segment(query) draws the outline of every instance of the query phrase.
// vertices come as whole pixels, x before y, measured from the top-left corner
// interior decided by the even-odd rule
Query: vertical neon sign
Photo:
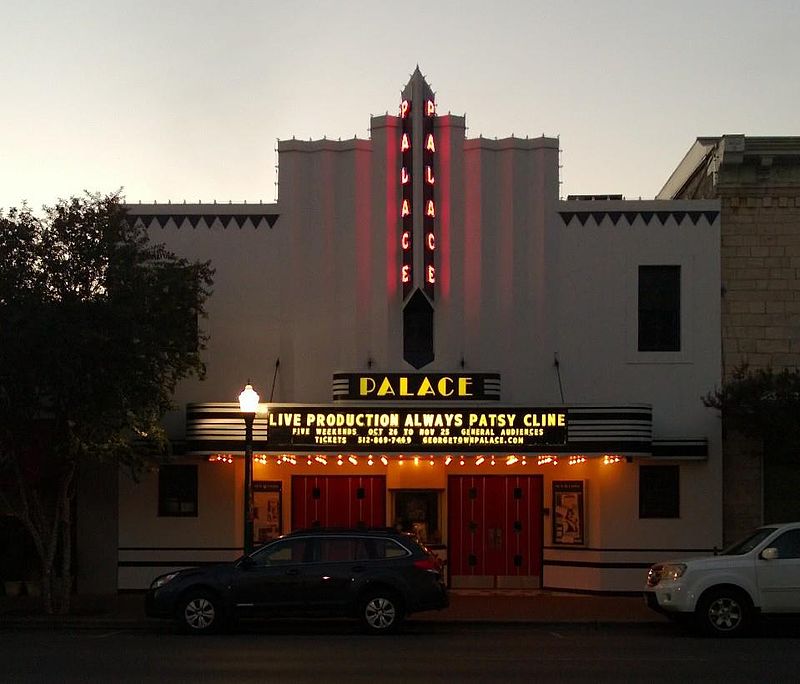
[[[434,134],[435,102],[431,99],[426,99],[423,115],[423,208],[423,227],[424,239],[423,252],[424,290],[428,297],[433,301],[436,279],[436,266],[435,262],[436,240],[434,225],[436,216],[435,189],[435,174],[434,161],[436,149]]]
[[[412,288],[414,275],[413,270],[413,175],[412,167],[413,153],[412,145],[413,133],[411,112],[413,103],[408,99],[404,99],[400,104],[401,132],[400,148],[401,154],[401,204],[400,208],[401,224],[400,246],[402,255],[401,274],[401,280],[403,287],[403,298],[407,297]]]

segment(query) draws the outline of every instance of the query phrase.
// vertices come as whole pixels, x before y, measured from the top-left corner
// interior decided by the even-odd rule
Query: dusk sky
[[[439,113],[466,114],[469,137],[559,136],[562,149],[562,196],[572,193],[620,193],[629,198],[653,198],[697,136],[741,133],[748,135],[800,135],[800,39],[800,4],[797,0],[549,1],[295,1],[3,0],[0,11],[0,83],[0,208],[27,202],[34,207],[86,190],[108,192],[123,186],[127,201],[275,201],[276,139],[369,137],[369,115],[396,112],[401,89],[418,63],[435,92]]]

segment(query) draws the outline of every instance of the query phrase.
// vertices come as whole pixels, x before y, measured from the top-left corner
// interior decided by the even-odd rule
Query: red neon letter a
[[[410,204],[408,200],[404,199],[402,204],[401,213],[401,217],[404,217],[410,215]]]
[[[429,200],[426,209],[426,215],[429,217],[434,218],[435,216],[435,208],[433,200]]]
[[[430,135],[429,133],[426,143],[426,149],[430,151],[431,152],[435,152],[435,145],[434,140],[432,132]]]
[[[410,149],[410,142],[407,134],[405,133],[404,132],[401,141],[401,152],[404,152]]]

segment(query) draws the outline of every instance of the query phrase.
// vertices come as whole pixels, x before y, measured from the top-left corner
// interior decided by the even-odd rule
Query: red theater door
[[[461,476],[453,475],[448,477],[448,561],[451,586],[455,588],[481,587],[514,588],[538,588],[541,584],[542,552],[542,476]]]
[[[292,529],[301,529],[315,526],[332,527],[344,527],[367,526],[382,527],[386,525],[386,485],[385,476],[301,476],[292,476],[292,516],[291,523]]]

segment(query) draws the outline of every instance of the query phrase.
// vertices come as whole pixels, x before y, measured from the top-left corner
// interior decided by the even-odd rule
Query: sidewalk
[[[450,592],[451,606],[445,610],[420,613],[411,616],[413,620],[460,623],[579,623],[588,624],[665,622],[665,618],[648,609],[641,597],[619,596],[590,596],[540,591],[516,591],[460,590]],[[144,615],[144,594],[127,593],[105,596],[73,596],[71,615],[61,616],[42,615],[39,597],[0,597],[0,630],[13,628],[144,629],[162,621],[151,620]]]

